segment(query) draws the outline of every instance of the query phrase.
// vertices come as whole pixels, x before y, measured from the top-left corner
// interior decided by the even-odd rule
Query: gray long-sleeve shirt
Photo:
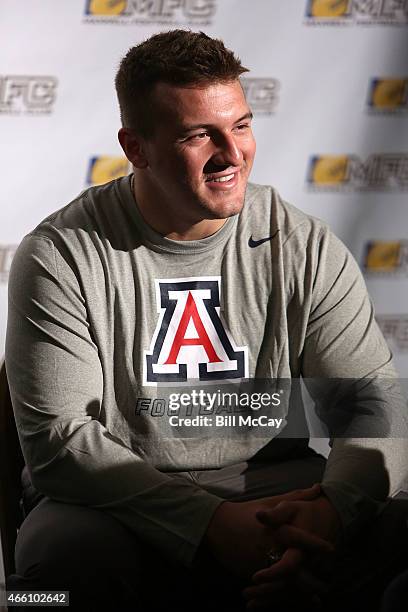
[[[325,224],[284,203],[272,188],[249,184],[242,213],[229,219],[217,233],[199,241],[173,241],[162,237],[145,224],[134,201],[129,176],[85,191],[74,201],[45,220],[23,240],[14,259],[10,276],[6,360],[12,398],[23,451],[35,487],[54,499],[104,508],[137,534],[187,564],[191,562],[212,515],[221,500],[183,478],[171,476],[165,472],[219,467],[251,458],[268,440],[245,433],[231,441],[218,436],[184,438],[161,431],[160,420],[135,409],[140,398],[154,398],[160,385],[199,377],[203,380],[291,378],[394,378],[391,355],[377,326],[361,274],[351,255]],[[344,438],[333,443],[323,484],[347,528],[374,502],[388,494],[387,476],[395,490],[408,464],[404,440],[399,451],[394,440],[377,438],[359,440]],[[387,435],[404,438],[407,420],[390,397],[380,409],[387,414]],[[280,455],[298,442],[291,437],[278,447]],[[378,469],[378,456],[386,469]]]

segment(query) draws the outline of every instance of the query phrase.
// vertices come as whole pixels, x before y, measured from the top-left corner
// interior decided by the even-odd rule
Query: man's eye
[[[196,134],[192,136],[191,135],[191,139],[201,139],[201,140],[208,136],[208,133],[206,132],[203,132]]]
[[[250,127],[250,125],[248,124],[241,124],[237,126],[236,126],[239,131],[241,131]]]

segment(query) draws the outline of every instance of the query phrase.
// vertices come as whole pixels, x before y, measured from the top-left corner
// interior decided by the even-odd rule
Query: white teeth
[[[229,175],[217,178],[210,179],[211,181],[216,182],[225,182],[231,180],[234,176],[234,174],[230,174],[232,175]]]

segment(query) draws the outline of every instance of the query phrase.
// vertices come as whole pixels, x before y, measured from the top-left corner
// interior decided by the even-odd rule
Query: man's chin
[[[207,218],[214,219],[226,219],[230,217],[234,216],[240,213],[243,207],[244,203],[244,194],[233,198],[224,198],[226,199],[214,202],[214,200],[201,202],[202,207],[206,210],[207,214]]]
[[[230,206],[219,209],[210,209],[206,207],[206,212],[205,219],[226,219],[234,216],[240,213],[243,207],[243,203],[239,205]]]

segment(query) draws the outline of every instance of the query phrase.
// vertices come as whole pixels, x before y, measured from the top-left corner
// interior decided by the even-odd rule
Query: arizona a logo
[[[194,277],[190,278],[155,280],[157,308],[160,317],[149,349],[144,356],[144,384],[153,385],[159,382],[185,382],[189,380],[213,381],[248,377],[248,347],[237,347],[220,315],[220,277]]]

